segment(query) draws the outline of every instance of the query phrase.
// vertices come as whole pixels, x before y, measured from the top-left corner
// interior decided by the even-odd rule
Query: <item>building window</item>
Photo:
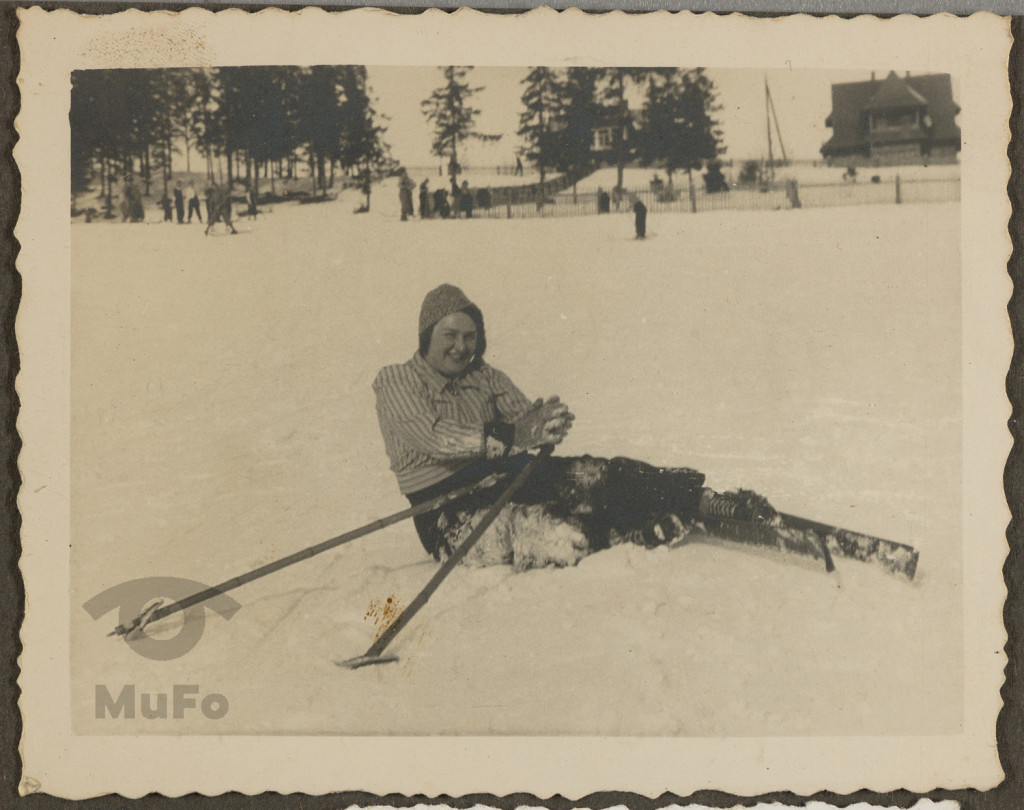
[[[915,111],[886,111],[876,113],[871,116],[871,131],[904,129],[910,127],[917,127],[919,124],[918,113]]]

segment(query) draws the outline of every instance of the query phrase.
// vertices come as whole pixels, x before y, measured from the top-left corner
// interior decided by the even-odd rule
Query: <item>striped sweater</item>
[[[407,363],[383,367],[373,383],[378,417],[388,457],[402,493],[410,494],[443,480],[471,462],[488,454],[488,444],[484,434],[484,424],[495,420],[512,421],[530,406],[530,402],[504,373],[484,363],[456,378],[450,379],[431,368],[420,354],[416,353]]]

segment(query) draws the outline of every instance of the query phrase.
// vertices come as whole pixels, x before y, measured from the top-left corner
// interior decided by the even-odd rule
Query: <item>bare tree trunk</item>
[[[170,179],[170,159],[169,136],[165,145],[164,164],[162,173],[163,175],[163,197],[167,199],[168,193],[168,187]]]

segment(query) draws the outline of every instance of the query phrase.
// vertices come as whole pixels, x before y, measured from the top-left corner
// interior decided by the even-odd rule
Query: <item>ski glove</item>
[[[529,450],[547,444],[558,444],[565,438],[571,428],[574,416],[556,395],[546,401],[539,399],[513,422],[514,432],[512,446],[520,450]]]

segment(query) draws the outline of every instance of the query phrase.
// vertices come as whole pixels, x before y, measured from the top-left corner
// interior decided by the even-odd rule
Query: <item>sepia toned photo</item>
[[[95,19],[24,14],[25,74],[45,90],[27,96],[18,159],[25,177],[22,458],[26,593],[26,776],[65,795],[206,790],[577,791],[618,788],[646,791],[986,787],[1001,778],[993,747],[1004,634],[1000,619],[1006,512],[999,483],[1008,443],[1001,383],[1011,347],[1006,315],[1005,27],[999,20],[784,20],[777,45],[759,52],[768,21],[539,14],[516,17],[299,13],[212,15],[194,12]],[[196,756],[210,744],[233,766],[157,777],[77,769],[102,748],[117,757]],[[69,44],[64,63],[41,68],[32,38],[59,31]],[[44,714],[79,753],[45,768]],[[58,677],[48,702],[30,682],[49,643]],[[987,42],[1002,56],[971,59],[951,42]],[[373,765],[387,749],[410,767],[399,777]],[[286,770],[263,764],[300,749],[307,764]],[[43,611],[55,622],[50,642],[35,637]],[[679,50],[659,25],[703,44]],[[37,143],[27,127],[63,121]],[[457,44],[422,44],[440,30]],[[650,50],[629,45],[640,25]]]

